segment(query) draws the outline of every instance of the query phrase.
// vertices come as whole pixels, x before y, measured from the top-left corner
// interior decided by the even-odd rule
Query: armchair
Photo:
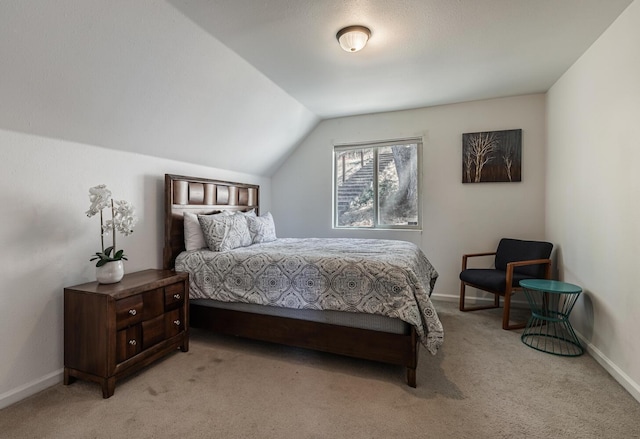
[[[510,324],[511,297],[514,292],[520,290],[519,282],[524,279],[550,279],[551,271],[551,262],[550,257],[553,246],[550,242],[516,240],[518,239],[502,238],[496,251],[470,254],[464,254],[462,258],[462,269],[459,277],[461,281],[459,307],[460,311],[471,311],[496,308],[500,308],[500,296],[504,296],[504,305],[502,325],[503,329],[517,329],[525,327],[526,322]],[[467,285],[494,294],[494,301],[492,305],[469,306],[465,305],[465,289]],[[495,255],[495,268],[489,269],[467,268],[468,258]]]

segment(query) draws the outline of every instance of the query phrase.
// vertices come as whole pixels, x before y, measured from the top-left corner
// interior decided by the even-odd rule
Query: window
[[[352,145],[334,145],[334,228],[344,228],[419,229],[421,224],[419,187],[422,140],[417,138]]]

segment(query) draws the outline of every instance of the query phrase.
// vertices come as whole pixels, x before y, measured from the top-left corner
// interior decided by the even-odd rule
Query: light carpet
[[[421,348],[417,377],[418,389],[404,385],[404,368],[288,347],[215,335],[192,329],[189,353],[176,352],[117,384],[114,396],[104,401],[98,385],[81,381],[66,386],[59,384],[0,411],[0,437],[9,438],[435,438],[640,438],[640,405],[588,355],[572,358],[554,356],[534,350],[520,343],[520,331],[501,330],[501,310],[460,313],[454,303],[435,302],[445,330],[445,343],[435,357]]]

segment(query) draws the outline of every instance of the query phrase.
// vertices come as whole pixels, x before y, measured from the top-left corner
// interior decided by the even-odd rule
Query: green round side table
[[[577,337],[569,321],[569,315],[582,290],[579,286],[561,281],[538,279],[527,279],[519,282],[531,307],[532,314],[521,337],[521,341],[534,349],[561,356],[578,356],[584,354],[584,349]]]

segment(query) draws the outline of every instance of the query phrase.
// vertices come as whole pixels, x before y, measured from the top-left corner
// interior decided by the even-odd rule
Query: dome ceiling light
[[[342,29],[335,35],[342,49],[348,52],[356,52],[364,48],[372,32],[366,27],[357,25],[355,26],[349,26]]]

